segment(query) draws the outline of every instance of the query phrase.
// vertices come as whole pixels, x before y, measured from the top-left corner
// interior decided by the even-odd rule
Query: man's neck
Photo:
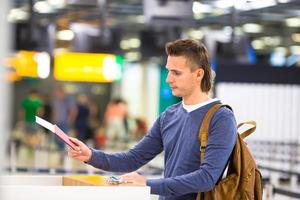
[[[196,95],[195,95],[188,97],[183,97],[183,101],[185,105],[193,105],[205,102],[211,99],[207,93],[199,92],[201,93],[199,93]]]

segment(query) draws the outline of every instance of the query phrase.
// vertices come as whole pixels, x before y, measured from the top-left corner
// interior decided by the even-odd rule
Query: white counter
[[[131,200],[150,200],[150,187],[136,187],[114,186],[62,186],[62,176],[46,176],[34,175],[30,176],[26,175],[14,175],[12,176],[9,175],[5,176],[0,176],[0,199],[3,200],[58,200],[62,199],[75,200],[118,200],[122,199]]]

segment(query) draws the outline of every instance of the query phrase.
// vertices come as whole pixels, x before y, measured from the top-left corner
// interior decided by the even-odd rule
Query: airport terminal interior
[[[263,179],[263,200],[287,200],[300,199],[300,0],[10,0],[1,2],[0,36],[1,40],[0,55],[1,63],[0,82],[0,98],[1,108],[0,119],[1,137],[0,137],[2,172],[7,175],[36,175],[49,176],[75,174],[110,176],[123,174],[101,170],[67,156],[67,146],[50,130],[36,123],[35,115],[57,126],[68,135],[82,141],[91,148],[102,150],[108,153],[122,152],[133,148],[148,132],[159,115],[171,105],[181,102],[181,98],[174,96],[169,85],[166,81],[167,77],[165,43],[179,39],[191,39],[201,42],[207,47],[214,76],[213,87],[210,93],[211,98],[216,98],[232,107],[237,122],[256,121],[257,125],[255,132],[245,139],[254,157]],[[164,151],[137,171],[142,175],[153,178],[161,178],[164,170]],[[151,200],[158,200],[158,195],[151,195]]]

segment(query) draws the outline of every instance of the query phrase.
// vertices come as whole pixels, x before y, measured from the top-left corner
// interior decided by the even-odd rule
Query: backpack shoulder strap
[[[256,122],[254,121],[247,121],[249,122],[245,122],[238,124],[237,128],[239,128],[244,125],[252,125],[253,127],[241,133],[239,133],[242,139],[246,138],[248,136],[255,131],[256,127]]]
[[[232,110],[230,106],[229,105],[221,104],[216,104],[212,106],[205,115],[199,130],[198,138],[200,145],[200,160],[202,160],[204,159],[204,155],[205,149],[207,145],[208,137],[208,132],[209,126],[211,119],[216,111],[221,107],[226,107]]]

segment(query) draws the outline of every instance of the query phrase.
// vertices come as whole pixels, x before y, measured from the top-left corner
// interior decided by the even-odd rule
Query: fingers
[[[80,141],[75,138],[71,138],[70,136],[70,140],[74,143],[75,143],[76,146],[75,149],[71,148],[68,147],[68,155],[72,157],[76,157],[82,155],[83,151],[83,147],[81,146]]]
[[[83,153],[81,149],[79,148],[75,150],[71,148],[68,148],[68,153],[71,155],[79,155]]]
[[[131,177],[120,177],[120,182],[123,183],[131,183],[135,180]]]
[[[71,158],[76,158],[80,156],[82,156],[82,151],[81,150],[77,151],[74,150],[70,148],[68,150],[68,156],[73,157]]]
[[[72,142],[76,144],[78,146],[80,146],[84,145],[81,141],[75,138],[71,137],[68,138],[72,141],[70,142]]]
[[[68,148],[68,156],[69,156],[76,159],[86,162],[91,158],[91,154],[92,154],[91,150],[85,144],[79,140],[75,138],[69,137],[71,142],[72,142],[76,145],[76,149]]]
[[[121,181],[121,182],[126,183],[134,183],[135,180],[138,174],[139,173],[134,172],[130,172],[132,173],[128,173],[120,176],[119,177]]]
[[[120,184],[118,185],[125,186],[131,186],[135,185],[135,184],[134,180],[125,178],[121,178],[120,180]]]
[[[142,176],[136,172],[131,172],[133,173],[128,173],[120,176],[118,177],[119,181],[119,185],[124,186],[146,186],[146,179]]]
[[[78,151],[82,151],[82,148],[83,150],[86,146],[84,143],[77,139],[72,137],[70,137],[68,138],[72,141],[70,142],[73,142],[76,146],[74,150]]]
[[[126,184],[130,182],[131,180],[132,182],[132,178],[128,175],[130,174],[126,174],[122,175],[118,177],[121,183],[122,184]]]
[[[118,185],[122,186],[142,186],[135,180],[125,180]]]
[[[73,153],[71,154],[78,153],[82,153],[82,149],[78,146],[74,149],[69,147],[67,148],[68,152]]]

